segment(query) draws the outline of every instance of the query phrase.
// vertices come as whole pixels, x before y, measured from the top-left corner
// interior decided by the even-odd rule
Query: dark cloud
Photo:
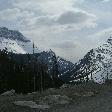
[[[61,49],[73,49],[77,47],[79,45],[77,43],[70,41],[64,41],[62,42],[61,42],[57,44],[53,45],[55,47]]]
[[[69,11],[64,13],[58,18],[57,22],[61,24],[72,24],[76,23],[74,24],[85,22],[87,19],[88,21],[89,15],[85,14],[87,13],[81,12],[79,12]]]

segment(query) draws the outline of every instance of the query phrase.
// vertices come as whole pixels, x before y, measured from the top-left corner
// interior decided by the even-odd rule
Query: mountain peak
[[[2,50],[6,48],[7,48],[7,51],[10,52],[24,54],[28,53],[32,53],[33,49],[33,43],[24,36],[23,34],[16,30],[9,30],[8,28],[4,27],[0,27],[0,50]],[[40,52],[37,48],[35,48],[35,52],[37,53]]]
[[[23,36],[19,31],[15,30],[9,30],[8,28],[4,27],[0,27],[0,37],[7,38],[5,39],[17,40],[25,42],[30,42],[30,40],[26,39],[27,38]]]
[[[80,80],[77,80],[81,78],[85,78],[86,81],[86,79],[88,74],[88,77],[92,80],[93,80],[98,83],[103,83],[107,80],[105,79],[112,79],[112,37],[110,36],[107,41],[107,42],[98,47],[94,49],[92,49],[80,60],[76,63],[72,70],[67,72],[67,74],[72,74],[68,76],[66,76],[70,82],[76,82]]]

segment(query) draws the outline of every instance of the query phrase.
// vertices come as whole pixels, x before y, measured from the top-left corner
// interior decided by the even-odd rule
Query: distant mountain
[[[57,60],[59,72],[59,76],[63,81],[68,82],[76,82],[80,79],[83,78],[87,78],[88,75],[90,79],[92,75],[92,78],[95,82],[102,83],[106,80],[104,79],[112,78],[112,37],[110,37],[105,44],[102,45],[97,48],[91,50],[80,60],[76,63],[75,64],[60,57],[57,57]],[[4,27],[0,27],[0,48],[1,50],[5,49],[9,52],[15,53],[18,54],[16,59],[18,61],[20,57],[19,57],[20,55],[24,57],[24,61],[27,59],[25,54],[32,54],[33,52],[33,42],[32,42],[24,36],[18,31],[10,30],[8,28]],[[50,50],[48,51],[40,51],[38,48],[38,46],[35,46],[35,56],[39,57],[38,58],[43,60],[43,62],[47,64],[49,73],[51,72],[52,68],[52,57],[54,54],[54,52]]]
[[[66,71],[71,71],[74,66],[74,64],[72,62],[68,61],[67,60],[62,58],[58,56],[57,59],[58,68],[59,72],[59,76],[57,77],[60,77],[63,81],[67,81],[63,78],[61,77],[66,75],[65,74],[68,72]],[[55,53],[55,51],[54,53],[51,49],[50,51],[44,51],[40,53],[38,53],[38,59],[43,60],[45,64],[46,63],[48,65],[48,69],[49,73],[51,72],[52,68],[52,63],[53,65],[52,58]]]
[[[105,79],[111,79],[112,77],[112,37],[110,37],[105,44],[102,45],[97,48],[91,50],[80,60],[75,65],[72,69],[73,70],[68,71],[65,76],[64,74],[63,77],[64,79],[65,77],[66,81],[71,82],[76,82],[79,78],[83,77],[82,78],[87,76],[88,75],[90,79],[92,75],[92,80],[94,80],[96,82],[101,83],[105,82]]]
[[[7,29],[9,28],[4,27],[0,27],[0,48],[1,50],[6,49],[10,52],[17,53],[25,54],[26,53],[32,53],[32,48],[33,50],[32,45],[33,47],[32,43],[33,44],[30,40],[25,37],[18,31],[12,30]],[[39,52],[39,51],[35,46],[35,52]]]
[[[5,49],[9,52],[11,52],[17,54],[16,56],[15,54],[15,60],[19,62],[21,61],[21,57],[23,57],[25,63],[26,60],[27,62],[27,55],[25,54],[33,54],[33,42],[30,42],[32,41],[28,39],[22,34],[18,31],[12,30],[7,29],[9,28],[4,27],[0,27],[0,48],[1,50]],[[48,51],[41,51],[37,48],[39,47],[35,45],[35,56],[44,61],[44,63],[47,63],[48,65],[49,72],[51,71],[52,67],[52,60],[51,62],[52,57],[54,54],[54,52],[50,50]],[[59,77],[61,77],[61,75],[65,75],[67,71],[69,71],[73,68],[74,64],[71,62],[59,57],[57,57],[57,59],[59,70]]]
[[[26,42],[30,42],[30,40],[29,40],[25,37],[18,31],[14,30],[9,30],[8,28],[4,27],[0,27],[0,37],[3,37],[7,39],[16,40]]]

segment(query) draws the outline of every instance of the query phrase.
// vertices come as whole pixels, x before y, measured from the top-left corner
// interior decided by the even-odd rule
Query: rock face
[[[17,40],[25,42],[30,42],[30,40],[29,40],[25,37],[18,31],[14,30],[9,30],[8,28],[4,27],[0,27],[0,37],[4,37],[4,38],[13,40]]]

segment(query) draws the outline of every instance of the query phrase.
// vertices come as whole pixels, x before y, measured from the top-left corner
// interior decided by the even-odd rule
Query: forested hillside
[[[62,84],[61,80],[58,77],[59,71],[58,73],[57,61],[55,56],[54,54],[53,61],[52,76],[50,75],[48,71],[48,67],[47,63],[46,63],[41,59],[39,58],[38,60],[38,56],[29,54],[19,55],[21,54],[15,54],[7,52],[7,50],[3,50],[1,51],[0,52],[0,93],[4,92],[5,91],[13,89],[16,90],[17,93],[25,93],[37,91],[42,91],[48,88],[56,87],[57,88]]]

